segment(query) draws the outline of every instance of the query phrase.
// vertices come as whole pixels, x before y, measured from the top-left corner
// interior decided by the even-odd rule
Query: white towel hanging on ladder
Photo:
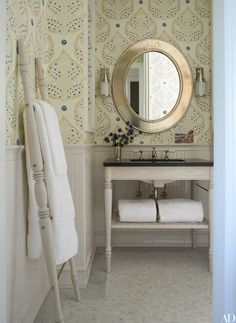
[[[62,140],[56,114],[52,106],[47,102],[40,100],[33,101],[35,119],[39,136],[45,170],[45,178],[47,187],[49,206],[52,218],[52,225],[54,236],[54,246],[55,250],[56,264],[60,264],[65,262],[71,258],[77,253],[78,247],[78,241],[74,221],[75,212],[70,188],[67,176],[67,168]],[[39,226],[37,207],[33,190],[34,184],[32,176],[32,172],[29,160],[27,141],[28,137],[26,128],[26,137],[27,171],[29,174],[28,179],[29,193],[28,235],[27,239],[28,247],[28,254],[30,258],[36,258],[40,256],[42,252],[42,247]],[[23,123],[26,127],[26,122]]]

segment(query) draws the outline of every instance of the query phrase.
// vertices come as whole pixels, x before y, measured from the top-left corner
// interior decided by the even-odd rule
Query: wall
[[[7,198],[6,205],[7,213],[6,215],[7,223],[7,287],[8,323],[32,323],[49,290],[49,286],[45,263],[43,257],[36,260],[32,260],[27,257],[26,241],[27,227],[27,185],[26,180],[24,150],[23,146],[9,146],[6,151],[6,194]],[[79,243],[79,251],[76,261],[76,265],[79,275],[79,285],[83,287],[87,286],[88,281],[95,249],[94,244],[94,226],[93,219],[94,211],[93,207],[94,191],[93,179],[94,161],[94,154],[92,148],[87,145],[79,149],[75,146],[66,146],[66,156],[68,164],[68,173],[76,211],[76,229],[78,233]],[[65,268],[59,282],[62,288],[71,287],[71,280],[69,268]]]
[[[16,43],[17,39],[24,39],[26,48],[27,60],[29,65],[32,90],[35,92],[35,74],[34,57],[40,55],[46,63],[47,50],[46,43],[46,9],[44,0],[32,0],[28,1],[24,0],[20,1],[11,0],[7,0],[6,7],[6,144],[11,145],[23,143],[23,132],[22,113],[24,105],[23,92],[17,62],[17,58]]]
[[[96,4],[96,16],[97,20],[96,37],[96,82],[97,86],[96,109],[96,128],[95,143],[101,144],[105,135],[119,126],[124,127],[124,122],[117,112],[112,99],[101,99],[98,94],[99,74],[100,67],[106,66],[110,68],[112,72],[119,56],[130,44],[144,38],[158,38],[171,43],[179,48],[186,56],[192,68],[195,77],[195,67],[203,65],[208,83],[208,94],[206,98],[197,98],[193,97],[189,111],[182,121],[172,129],[161,134],[151,135],[144,134],[136,139],[135,143],[154,144],[174,144],[174,133],[194,129],[194,144],[212,144],[211,115],[210,72],[210,5],[208,0],[175,1],[169,2],[160,0],[138,1],[119,1],[99,0]],[[47,71],[49,96],[57,112],[60,122],[64,143],[69,144],[93,143],[93,135],[87,131],[88,115],[87,89],[88,41],[87,37],[88,27],[88,0],[68,1],[48,0],[46,9],[42,2],[35,0],[27,5],[24,1],[14,5],[14,0],[9,0],[7,8],[8,19],[7,54],[7,80],[8,84],[7,99],[7,143],[12,144],[22,140],[22,122],[21,117],[23,98],[16,67],[16,58],[15,41],[17,37],[25,38],[28,43],[28,54],[31,67],[32,80],[34,80],[33,53],[37,52],[45,57],[44,63],[48,65]],[[45,16],[47,11],[48,33],[46,29],[46,23]],[[14,16],[17,11],[20,15]]]
[[[27,59],[29,66],[32,90],[37,97],[34,57],[42,56],[44,66],[48,66],[49,96],[58,114],[64,139],[68,143],[88,143],[92,135],[85,133],[84,123],[85,119],[83,112],[85,106],[84,102],[87,92],[82,92],[82,95],[75,96],[75,88],[79,82],[77,77],[83,69],[82,77],[80,81],[82,89],[84,80],[87,76],[87,63],[87,59],[80,50],[81,42],[85,31],[82,27],[78,36],[76,26],[80,26],[81,21],[87,29],[86,6],[81,7],[82,1],[77,2],[78,11],[74,11],[73,1],[61,2],[38,0],[23,1],[8,0],[6,22],[7,26],[6,49],[6,93],[7,131],[6,135],[7,153],[6,177],[7,187],[7,218],[8,276],[7,280],[8,288],[8,323],[32,323],[49,289],[44,259],[31,260],[27,257],[26,246],[27,222],[27,190],[24,157],[24,152],[19,144],[24,142],[23,134],[22,113],[24,106],[23,91],[17,63],[16,41],[19,37],[25,40]],[[76,151],[68,152],[69,174],[76,211],[77,230],[79,238],[80,250],[76,265],[79,272],[79,281],[81,286],[86,286],[88,280],[94,253],[93,210],[92,206],[93,176],[93,156],[92,151],[80,149],[77,144]],[[66,52],[62,52],[65,45],[63,40],[68,26],[69,34],[75,36],[71,51],[80,63],[81,68],[74,65],[75,61],[69,59]],[[56,48],[51,47],[52,42],[51,31],[56,19],[62,20],[54,11],[59,10],[61,4],[62,13],[64,18],[62,25],[62,34],[58,35],[55,31],[53,40]],[[78,133],[61,113],[62,100],[64,107],[73,102],[75,110],[70,109],[73,113],[70,120],[78,127]],[[57,73],[63,76],[62,98],[55,97],[55,87],[54,78]],[[66,268],[62,276],[61,287],[71,287],[70,273]],[[46,3],[48,7],[48,26],[51,33],[47,33],[46,12]],[[55,70],[58,62],[63,70]],[[76,136],[83,127],[81,137]],[[79,11],[80,19],[74,20]],[[60,52],[60,43],[63,47]],[[55,19],[49,15],[55,15]],[[79,169],[78,165],[84,168]],[[68,10],[68,18],[66,14]]]
[[[34,320],[49,290],[49,285],[47,276],[45,263],[43,257],[36,260],[32,260],[27,257],[26,247],[27,215],[27,189],[25,169],[24,152],[22,146],[12,146],[7,148],[6,155],[6,195],[7,199],[6,203],[7,233],[7,295],[8,315],[7,323],[32,323]]]
[[[97,20],[96,29],[96,95],[96,131],[95,140],[97,144],[102,144],[104,136],[118,127],[124,127],[124,122],[117,112],[112,98],[102,99],[99,95],[98,88],[100,67],[110,67],[111,74],[119,57],[129,45],[142,39],[151,38],[157,38],[168,42],[174,45],[181,50],[188,60],[192,69],[193,75],[195,78],[195,67],[201,66],[204,67],[206,79],[208,82],[208,93],[206,98],[197,98],[193,97],[188,112],[181,122],[171,129],[160,134],[149,135],[145,134],[137,137],[134,144],[174,144],[174,134],[190,129],[194,129],[194,144],[212,144],[211,116],[210,70],[210,0],[188,0],[184,1],[176,0],[171,1],[161,0],[144,0],[137,1],[131,0],[127,1],[113,0],[96,0],[96,16]]]
[[[25,43],[27,59],[29,66],[32,91],[36,94],[35,83],[35,69],[34,58],[39,55],[43,58],[45,64],[47,55],[46,38],[46,8],[43,0],[18,1],[12,0],[6,2],[6,110],[6,136],[5,141],[7,145],[6,158],[6,183],[7,243],[7,304],[8,308],[7,315],[7,322],[12,323],[32,323],[49,290],[45,264],[43,258],[33,261],[28,258],[26,253],[27,209],[27,192],[26,177],[23,151],[21,146],[15,146],[23,143],[23,132],[22,113],[24,105],[23,92],[22,86],[17,63],[17,56],[16,43],[17,39],[24,39]]]
[[[6,46],[6,76],[7,80],[6,95],[6,145],[22,144],[24,142],[23,133],[22,113],[24,106],[24,101],[22,87],[17,64],[16,39],[21,38],[25,40],[27,56],[27,60],[29,65],[32,88],[36,96],[35,83],[35,73],[34,60],[35,56],[41,56],[43,59],[43,63],[47,68],[48,92],[50,101],[54,106],[59,118],[63,139],[66,144],[81,144],[93,142],[93,136],[91,132],[93,125],[91,127],[93,116],[94,106],[90,106],[90,110],[88,113],[88,63],[90,63],[88,59],[88,1],[93,2],[89,0],[68,1],[38,0],[23,1],[7,0],[7,12],[6,23],[7,27]],[[93,90],[90,95],[94,96]]]
[[[93,15],[89,19],[88,10],[89,8],[93,14],[93,1],[87,0],[58,0],[48,0],[47,5],[48,49],[47,79],[48,83],[48,93],[49,99],[57,113],[61,129],[62,137],[64,142],[68,166],[68,175],[70,183],[76,211],[76,223],[79,241],[79,253],[76,262],[77,268],[79,271],[80,285],[87,286],[90,271],[94,252],[93,205],[93,192],[94,188],[93,177],[93,151],[89,144],[93,142],[92,123],[93,114],[88,113],[94,109],[90,95],[94,95],[92,88],[92,84],[89,83],[92,66],[92,62],[89,59],[90,50],[93,49],[93,42],[91,38]],[[71,285],[68,267],[62,275],[62,283],[65,287]],[[91,102],[91,110],[89,111],[89,102]]]
[[[7,252],[6,248],[7,244],[6,239],[7,226],[6,219],[6,205],[5,201],[6,197],[5,186],[5,125],[5,85],[6,81],[5,74],[5,31],[6,4],[4,0],[0,4],[0,44],[1,42],[0,51],[0,108],[1,106],[0,113],[0,207],[1,211],[0,216],[0,257],[1,261],[0,274],[1,279],[0,284],[0,322],[7,322],[7,302],[6,298],[7,290]]]
[[[65,144],[81,144],[93,142],[93,135],[87,131],[89,121],[88,118],[88,0],[67,1],[63,0],[48,0],[47,7],[48,40],[49,52],[49,60],[47,69],[48,85],[48,92],[50,100],[56,110],[60,123],[63,139]]]
[[[235,208],[235,192],[236,168],[235,170],[236,156],[235,146],[236,138],[236,130],[235,125],[236,117],[235,113],[236,109],[236,95],[235,91],[236,83],[236,64],[235,60],[236,42],[236,33],[235,35],[236,23],[235,17],[236,9],[236,2],[232,0],[224,1],[212,0],[214,22],[213,29],[213,67],[214,103],[215,149],[214,156],[215,160],[214,169],[214,238],[213,242],[214,250],[213,267],[214,271],[213,276],[213,322],[216,323],[222,321],[231,321],[235,320],[236,312],[236,261],[236,251],[235,247],[236,241],[235,229],[236,225]]]
[[[93,73],[88,60],[89,49],[93,42],[88,26],[88,6],[94,1],[86,0],[69,1],[61,0],[39,0],[24,1],[7,0],[6,70],[7,76],[6,108],[7,116],[7,127],[6,144],[23,143],[22,117],[23,101],[23,94],[17,66],[16,45],[16,38],[22,38],[26,39],[27,56],[31,71],[32,87],[35,88],[34,65],[34,55],[41,55],[47,68],[48,87],[49,97],[58,115],[65,144],[91,144],[94,140],[93,133],[86,131],[93,129],[88,125],[93,118],[88,113],[88,76]],[[143,1],[97,0],[96,5],[96,83],[97,87],[96,96],[96,126],[95,143],[102,144],[104,136],[117,127],[124,127],[124,122],[117,112],[112,98],[101,99],[98,90],[100,67],[109,67],[112,72],[119,56],[131,44],[141,39],[148,38],[157,38],[171,43],[176,46],[186,55],[195,77],[195,67],[203,65],[208,83],[208,94],[206,98],[197,98],[193,97],[190,108],[183,120],[170,130],[160,134],[138,136],[134,143],[155,144],[174,144],[174,133],[194,129],[194,144],[212,144],[211,115],[210,72],[210,7],[209,0],[188,0],[184,1],[176,0],[172,1],[156,0]]]
[[[66,145],[65,150],[68,168],[68,177],[72,192],[76,215],[76,227],[78,234],[79,246],[79,250],[76,261],[76,265],[79,272],[79,278],[80,286],[87,287],[89,277],[95,249],[94,234],[94,212],[95,214],[94,203],[95,188],[94,181],[94,174],[95,166],[94,162],[95,158],[94,154],[93,147],[89,145]],[[69,286],[71,287],[71,282],[69,270],[65,270],[60,281],[64,287]]]

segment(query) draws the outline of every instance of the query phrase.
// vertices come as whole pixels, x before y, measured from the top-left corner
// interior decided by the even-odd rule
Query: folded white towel
[[[169,199],[164,200],[158,200],[159,220],[161,222],[202,222],[204,217],[202,203],[201,201],[196,201],[188,199]]]
[[[56,114],[52,106],[49,103],[39,100],[34,101],[35,117],[44,164],[49,206],[52,218],[52,225],[54,237],[54,241],[56,264],[60,264],[65,262],[77,253],[78,245],[78,240],[74,222],[74,218],[75,212],[70,188],[67,176],[67,168],[62,140]],[[34,184],[32,177],[32,172],[29,161],[29,156],[27,156],[27,168],[29,193],[28,235],[27,239],[28,245],[28,256],[31,258],[37,258],[41,253],[42,248],[39,227],[37,209],[33,188]],[[28,149],[27,134],[27,129],[25,121],[26,133],[26,154],[29,153]],[[24,121],[26,120],[24,115]]]
[[[118,208],[120,220],[122,222],[155,222],[157,213],[155,200],[149,199],[143,199],[141,200],[118,200]]]

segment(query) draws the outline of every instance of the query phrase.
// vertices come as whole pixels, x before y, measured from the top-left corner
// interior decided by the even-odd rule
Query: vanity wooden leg
[[[194,248],[194,250],[197,246],[197,233],[195,229],[193,229],[191,230],[192,238],[192,248]],[[194,180],[191,180],[190,183],[190,197],[193,201],[194,197]]]
[[[211,274],[213,271],[213,192],[214,188],[213,183],[213,170],[212,168],[209,184],[209,220],[208,218],[209,224],[209,270]]]
[[[109,169],[105,169],[105,212],[106,232],[106,255],[107,269],[107,273],[111,272],[110,271],[111,263],[111,229],[112,209],[112,184],[110,178],[110,174]]]
[[[192,229],[192,248],[194,248],[194,250],[197,246],[197,234],[196,230]]]
[[[195,184],[194,180],[191,180],[190,183],[190,199],[194,199],[194,184]]]

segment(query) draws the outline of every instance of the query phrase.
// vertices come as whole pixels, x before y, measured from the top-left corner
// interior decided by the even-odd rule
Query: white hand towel
[[[50,104],[40,100],[34,101],[35,117],[44,164],[49,206],[52,218],[52,225],[54,237],[54,241],[56,264],[64,263],[76,254],[78,249],[78,241],[74,221],[74,216],[75,212],[70,188],[67,176],[67,169],[63,145],[56,113]],[[41,246],[34,244],[39,241],[38,237],[39,231],[37,210],[33,209],[35,202],[34,191],[28,198],[32,198],[30,212],[28,216],[28,253],[29,257],[35,258],[40,252]],[[28,163],[27,168],[29,188],[34,186],[31,168]],[[25,150],[27,154],[28,149]],[[28,144],[26,140],[26,146]]]
[[[161,222],[202,222],[204,217],[202,203],[201,201],[196,201],[188,199],[169,199],[164,200],[158,200],[159,220]]]
[[[118,200],[118,208],[120,220],[122,222],[155,222],[157,213],[155,200],[149,199],[143,199],[141,200]]]

